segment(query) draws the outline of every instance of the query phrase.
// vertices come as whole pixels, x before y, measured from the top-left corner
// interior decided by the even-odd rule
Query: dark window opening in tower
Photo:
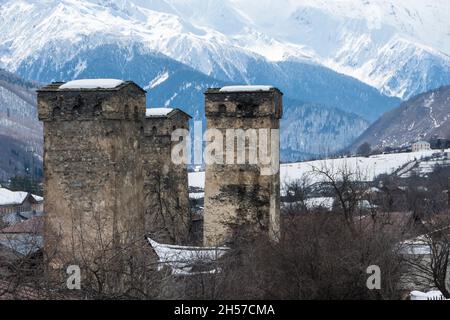
[[[124,110],[124,119],[129,119],[130,107],[127,105],[125,105]]]

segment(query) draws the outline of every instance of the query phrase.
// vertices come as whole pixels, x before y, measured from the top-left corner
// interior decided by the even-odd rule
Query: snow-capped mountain
[[[312,59],[337,71],[347,74],[376,87],[383,92],[406,99],[414,95],[450,83],[450,24],[447,19],[450,14],[450,1],[446,0],[427,1],[419,0],[300,0],[263,1],[251,0],[249,1],[235,1],[242,9],[251,14],[251,19],[261,26],[263,34],[269,34],[284,43],[303,45],[309,52],[313,52]],[[283,55],[289,55],[287,48]],[[281,55],[278,59],[287,59]]]
[[[450,136],[450,86],[446,86],[417,96],[403,103],[397,108],[385,114],[364,132],[353,144],[353,149],[355,149],[362,143],[366,142],[370,143],[373,148],[396,147],[406,146],[419,140],[429,140],[435,135],[448,139]]]
[[[42,159],[43,141],[42,126],[37,117],[36,99],[34,90],[38,84],[25,81],[10,73],[0,69],[0,147],[2,151],[0,155],[0,182],[15,174],[35,176],[39,174],[39,169],[42,165]],[[32,170],[38,170],[33,173]]]
[[[141,43],[146,50],[161,53],[218,80],[249,83],[254,81],[252,66],[265,62],[294,61],[306,61],[323,65],[356,78],[388,94],[404,98],[450,83],[450,26],[448,19],[450,12],[450,2],[446,0],[422,1],[418,0],[242,0],[27,0],[1,0],[0,12],[0,65],[15,72],[26,61],[32,61],[38,53],[49,53],[56,66],[76,56],[79,48],[91,48],[99,45],[120,43],[125,49],[131,43]],[[77,70],[89,67],[80,59]]]
[[[335,1],[311,0],[41,0],[0,0],[0,66],[25,78],[45,83],[55,80],[108,77],[134,80],[148,91],[148,106],[174,106],[182,108],[198,119],[203,119],[203,92],[206,88],[238,83],[271,84],[279,87],[285,94],[285,116],[282,123],[283,160],[303,158],[308,155],[332,153],[344,148],[372,122],[385,112],[397,106],[400,100],[387,95],[405,98],[450,82],[450,46],[447,16],[448,0],[436,0],[430,5],[418,0],[339,0]]]
[[[301,102],[285,97],[284,102],[285,113],[281,125],[282,145],[282,161],[288,161],[316,157],[322,154],[331,154],[345,147],[368,126],[368,122],[355,114],[326,106],[335,105],[372,117],[371,109],[382,109],[396,103],[395,99],[384,97],[374,89],[352,78],[341,75],[323,67],[308,64],[304,65],[296,63],[280,63],[279,68],[297,74],[297,81],[285,88],[299,88],[297,95],[308,97],[316,104]],[[35,61],[19,71],[27,74],[32,78],[39,78],[46,82],[56,79],[67,80],[77,76],[82,78],[99,77],[107,77],[133,79],[148,91],[148,106],[177,106],[182,108],[196,119],[204,119],[204,101],[203,92],[210,87],[219,87],[230,83],[214,79],[183,64],[161,54],[147,52],[138,45],[124,49],[118,45],[102,45],[92,49],[81,50],[77,56],[56,67],[46,55],[40,55]],[[256,75],[262,79],[271,79],[270,74],[261,73]],[[81,58],[90,68],[82,68],[77,67]],[[4,102],[6,108],[14,109],[17,103]],[[36,115],[30,115],[30,121],[37,123]],[[30,103],[35,103],[33,95]]]

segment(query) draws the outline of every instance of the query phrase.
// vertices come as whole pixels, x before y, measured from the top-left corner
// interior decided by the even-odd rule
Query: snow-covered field
[[[433,160],[419,162],[419,163],[415,165],[412,169],[402,174],[399,174],[400,177],[405,178],[410,177],[412,173],[423,175],[425,175],[432,172],[436,166],[450,166],[450,160],[448,159],[431,159]]]
[[[403,167],[414,161],[421,160],[441,151],[436,150],[430,150],[426,151],[412,152],[407,153],[387,154],[374,155],[369,157],[354,157],[334,159],[330,159],[302,162],[296,163],[282,164],[280,170],[280,177],[282,185],[300,179],[307,178],[310,184],[322,181],[323,176],[314,173],[315,170],[326,170],[338,175],[342,171],[355,173],[356,178],[366,181],[370,181],[381,174],[391,174]],[[204,184],[205,176],[204,172],[191,172],[189,175],[189,186],[195,187],[204,188]],[[448,148],[446,152],[450,151]]]

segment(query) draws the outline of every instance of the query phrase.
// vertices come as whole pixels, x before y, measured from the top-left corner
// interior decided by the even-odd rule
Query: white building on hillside
[[[429,142],[423,141],[419,141],[412,144],[412,152],[416,152],[426,150],[431,150],[431,146]]]

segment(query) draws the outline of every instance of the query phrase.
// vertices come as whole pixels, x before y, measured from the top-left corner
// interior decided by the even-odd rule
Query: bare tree
[[[450,220],[446,217],[438,222],[435,217],[432,222],[426,224],[426,227],[431,231],[409,242],[408,250],[406,252],[406,260],[409,266],[410,277],[410,281],[426,288],[435,287],[443,294],[446,299],[450,299],[450,277],[449,273],[450,237]]]

